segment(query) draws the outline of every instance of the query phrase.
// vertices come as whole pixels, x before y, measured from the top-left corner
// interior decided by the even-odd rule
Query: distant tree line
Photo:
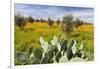
[[[78,26],[83,25],[84,23],[83,21],[79,19],[78,18],[74,20],[74,18],[72,14],[68,14],[64,16],[62,20],[59,19],[55,20],[54,20],[49,17],[48,18],[47,20],[42,18],[40,19],[36,19],[30,16],[29,17],[25,17],[19,14],[17,16],[16,14],[14,18],[15,18],[14,22],[15,20],[15,25],[17,25],[21,30],[25,28],[23,27],[27,24],[25,23],[32,23],[37,22],[38,23],[39,22],[44,23],[48,23],[49,26],[51,26],[55,23],[57,23],[57,25],[61,25],[63,31],[67,32],[69,34],[72,30],[73,32],[73,27],[77,28]],[[85,23],[86,24],[90,24],[89,23]]]
[[[39,22],[44,23],[48,23],[49,26],[52,26],[54,24],[52,23],[57,23],[58,26],[61,22],[60,19],[58,19],[55,21],[49,17],[48,18],[47,20],[42,18],[40,19],[36,19],[30,16],[28,17],[23,16],[20,14],[18,14],[14,16],[15,25],[17,25],[21,30],[25,28],[23,27],[27,24],[25,23],[32,23],[37,22],[38,23]]]

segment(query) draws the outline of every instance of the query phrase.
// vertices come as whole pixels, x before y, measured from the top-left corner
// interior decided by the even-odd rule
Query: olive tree
[[[47,21],[49,26],[52,26],[54,21],[49,17]]]
[[[75,25],[76,29],[77,27],[84,24],[84,22],[78,18],[74,21]]]
[[[20,14],[16,15],[15,16],[15,25],[16,25],[22,30],[23,30],[25,25],[26,25],[26,18],[25,17],[20,15]]]
[[[72,14],[68,14],[64,16],[62,21],[63,25],[63,30],[68,33],[69,36],[70,33],[73,29],[72,23],[73,19],[73,15]]]
[[[28,22],[33,23],[34,21],[34,20],[30,15],[28,18]]]
[[[60,23],[60,20],[58,18],[56,21],[57,25],[61,24]]]

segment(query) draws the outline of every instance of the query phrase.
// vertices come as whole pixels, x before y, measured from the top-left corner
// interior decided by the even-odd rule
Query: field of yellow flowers
[[[94,30],[94,26],[92,25],[83,25],[77,28],[78,31],[87,32],[93,32]]]

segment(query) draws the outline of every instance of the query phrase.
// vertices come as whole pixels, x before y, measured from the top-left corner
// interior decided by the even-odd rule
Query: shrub
[[[63,25],[63,30],[69,34],[67,35],[69,35],[73,28],[72,26],[73,16],[72,14],[69,14],[64,16],[62,21]]]
[[[81,22],[81,20],[77,18],[74,22],[75,24],[76,29],[78,26],[79,26],[84,24],[82,20]]]
[[[56,21],[57,25],[61,24],[60,23],[60,20],[58,18]]]
[[[82,42],[79,48],[77,46],[77,41],[75,40],[63,40],[61,43],[59,40],[55,35],[51,41],[51,43],[48,43],[48,41],[45,41],[43,37],[40,37],[39,39],[41,46],[41,48],[39,49],[32,49],[32,47],[27,50],[27,51],[23,53],[24,52],[17,52],[15,55],[17,56],[15,57],[19,63],[23,65],[28,64],[40,64],[53,63],[57,63],[72,62],[83,62],[88,60],[87,56],[84,54],[83,45],[83,44]],[[27,53],[28,52],[30,53]]]
[[[16,15],[15,16],[15,25],[16,25],[22,30],[23,30],[25,25],[26,25],[26,18],[25,17],[20,15],[20,14]]]
[[[30,15],[28,18],[28,22],[33,23],[34,21],[34,20]]]
[[[51,21],[51,17],[50,19],[49,17],[47,21],[49,26],[52,26],[54,21],[52,19]]]
[[[35,22],[40,22],[40,20],[39,19],[35,19]]]

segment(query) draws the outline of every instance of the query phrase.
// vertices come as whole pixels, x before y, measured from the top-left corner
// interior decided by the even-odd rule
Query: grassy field
[[[18,28],[20,27],[15,26],[15,52],[24,52],[30,47],[37,48],[41,48],[40,46],[39,37],[42,36],[46,39],[45,40],[49,41],[53,38],[51,37],[55,35],[59,38],[63,35],[64,35],[64,39],[73,39],[77,40],[78,45],[80,45],[80,42],[83,42],[84,44],[84,50],[89,52],[90,56],[88,56],[90,61],[93,61],[94,59],[94,25],[82,25],[77,28],[75,28],[73,32],[71,32],[69,37],[68,37],[66,32],[62,31],[61,26],[56,24],[55,22],[53,26],[49,26],[47,25],[49,24],[45,23],[37,22],[39,23],[35,22],[33,23],[27,23],[24,30],[22,31]]]

